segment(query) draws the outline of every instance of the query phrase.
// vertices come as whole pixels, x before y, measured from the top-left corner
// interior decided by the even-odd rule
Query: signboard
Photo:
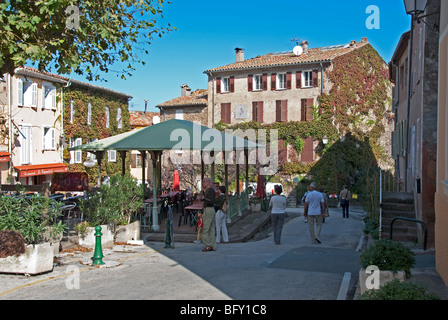
[[[247,106],[241,105],[236,105],[235,110],[235,119],[247,119],[248,117],[248,110]]]

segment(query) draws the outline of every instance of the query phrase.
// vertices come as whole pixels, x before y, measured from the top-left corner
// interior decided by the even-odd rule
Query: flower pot
[[[359,281],[360,293],[362,294],[371,289],[366,287],[371,284],[375,281],[372,277],[379,276],[378,282],[380,287],[389,282],[395,279],[399,279],[401,281],[405,281],[406,277],[405,271],[401,271],[395,272],[387,270],[379,270],[375,276],[375,272],[372,274],[365,271],[367,269],[361,268],[359,272]]]
[[[78,242],[81,247],[90,248],[95,248],[96,237],[95,236],[95,227],[87,227],[86,232],[82,233],[78,233]],[[101,240],[102,248],[112,248],[114,244],[114,234],[113,225],[110,224],[106,225],[101,225],[101,234],[102,232]]]
[[[115,241],[121,243],[123,243],[134,240],[140,240],[140,221],[136,221],[127,225],[121,225],[116,227],[115,234]]]
[[[54,244],[49,242],[35,245],[27,245],[25,248],[25,253],[19,255],[6,257],[7,258],[0,258],[0,273],[13,273],[33,275],[51,271],[53,270]]]

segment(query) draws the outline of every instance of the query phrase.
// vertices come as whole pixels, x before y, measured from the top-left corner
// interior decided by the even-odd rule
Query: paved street
[[[271,234],[262,240],[240,243],[220,244],[216,252],[201,252],[203,245],[191,243],[176,243],[174,249],[165,249],[162,242],[150,242],[142,246],[126,246],[118,245],[111,249],[103,249],[104,259],[109,267],[96,268],[86,265],[94,253],[65,253],[58,256],[61,263],[51,273],[28,277],[21,275],[0,275],[0,299],[186,299],[281,300],[300,299],[334,300],[341,297],[345,300],[345,294],[351,287],[359,267],[359,254],[356,250],[361,238],[362,226],[359,213],[353,212],[350,219],[341,219],[339,210],[332,209],[322,229],[321,244],[311,244],[309,237],[308,228],[301,214],[302,208],[288,209],[291,217],[284,227],[281,245],[274,245]]]

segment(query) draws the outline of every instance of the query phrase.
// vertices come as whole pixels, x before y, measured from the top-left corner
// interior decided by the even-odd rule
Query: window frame
[[[253,75],[253,91],[263,91],[263,75],[261,74],[257,74]]]
[[[302,71],[302,88],[312,88],[313,86],[313,71],[311,70],[304,70],[306,71]],[[307,80],[307,76],[305,75],[309,75]]]
[[[230,91],[230,77],[222,77],[221,80],[221,93],[229,93]]]
[[[284,72],[280,73],[277,73],[276,78],[277,82],[276,83],[276,90],[286,90],[287,88],[287,74],[286,72],[282,73]]]
[[[43,126],[42,129],[42,150],[47,151],[52,151],[56,150],[56,132],[54,127],[48,126]],[[49,136],[46,135],[49,134]],[[46,132],[47,129],[47,134]]]

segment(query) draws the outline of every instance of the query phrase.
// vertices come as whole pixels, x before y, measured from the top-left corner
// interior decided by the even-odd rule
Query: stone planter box
[[[48,272],[53,270],[54,244],[49,242],[35,245],[27,245],[25,248],[25,253],[15,256],[11,256],[4,258],[0,258],[0,273],[13,273],[33,275]]]
[[[136,221],[127,225],[117,226],[115,232],[115,242],[124,243],[124,242],[140,240],[140,221]]]
[[[252,203],[251,206],[251,211],[253,212],[257,212],[261,211],[261,203]]]
[[[101,234],[102,232],[101,240],[102,248],[112,248],[114,244],[114,229],[112,223],[107,225],[101,225]],[[95,227],[88,227],[86,232],[82,234],[78,234],[78,242],[81,247],[90,248],[95,248],[95,243],[96,239],[95,234]]]
[[[380,287],[389,282],[395,279],[399,279],[401,281],[405,281],[406,277],[406,275],[404,271],[400,271],[396,272],[386,270],[382,271],[380,269],[379,274],[379,285]],[[363,268],[361,268],[359,272],[359,280],[360,294],[362,294],[369,290],[366,286],[366,281],[368,281],[371,279],[367,279],[373,274],[365,272],[367,271]]]

